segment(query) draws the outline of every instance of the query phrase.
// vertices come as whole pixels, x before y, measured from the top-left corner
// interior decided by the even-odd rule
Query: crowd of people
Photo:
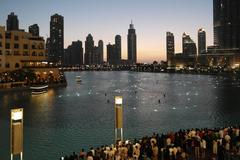
[[[70,155],[62,155],[59,160],[198,160],[226,160],[230,159],[235,160],[240,159],[240,138],[239,134],[240,130],[238,125],[238,127],[217,128],[211,129],[202,129],[180,130],[177,132],[172,132],[165,134],[160,135],[155,133],[151,136],[146,136],[138,140],[137,139],[130,141],[129,140],[123,141],[119,141],[115,144],[117,145],[103,146],[94,149],[90,148],[87,152],[82,148],[78,154],[74,152]]]

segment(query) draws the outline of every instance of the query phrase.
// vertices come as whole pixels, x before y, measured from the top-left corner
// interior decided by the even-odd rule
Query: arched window
[[[36,47],[36,43],[34,41],[32,44],[32,49],[38,49]]]
[[[15,66],[15,68],[19,68],[20,67],[19,63],[16,63]]]
[[[36,56],[36,52],[34,52],[36,51],[32,52],[32,56]]]

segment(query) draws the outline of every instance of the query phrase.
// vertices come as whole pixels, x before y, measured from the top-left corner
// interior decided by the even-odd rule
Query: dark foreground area
[[[192,159],[207,160],[211,160],[215,159],[220,160],[240,160],[240,144],[239,127],[228,127],[226,128],[204,129],[180,130],[177,132],[173,132],[166,134],[161,134],[161,135],[153,133],[152,137],[146,136],[138,140],[137,139],[131,140],[122,141],[118,141],[116,145],[104,146],[95,149],[91,148],[86,152],[82,148],[78,155],[74,151],[72,155],[67,155],[60,157],[60,160],[124,160],[139,160],[137,159],[143,160],[147,159],[156,160],[188,160]]]

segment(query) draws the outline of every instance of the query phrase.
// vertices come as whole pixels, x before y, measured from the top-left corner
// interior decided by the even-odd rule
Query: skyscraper
[[[167,56],[167,62],[168,66],[171,66],[172,62],[171,64],[174,55],[175,53],[175,46],[174,37],[173,33],[169,32],[167,32],[166,35],[166,42]]]
[[[198,54],[199,54],[203,53],[206,49],[206,33],[204,29],[202,28],[201,27],[198,31]]]
[[[7,31],[15,30],[19,30],[19,23],[17,15],[14,14],[14,12],[10,12],[12,13],[8,15],[7,24]]]
[[[214,18],[214,45],[219,46],[220,49],[239,48],[240,48],[240,10],[240,1],[238,0],[213,0]]]
[[[98,64],[99,64],[99,57],[100,59],[99,51],[97,46],[94,46],[91,58],[91,64],[95,65]]]
[[[104,50],[103,46],[103,42],[104,41],[100,40],[98,42],[98,52],[99,56],[98,60],[98,64],[102,64],[103,62],[103,50]]]
[[[107,62],[111,65],[115,65],[116,64],[115,59],[116,61],[116,48],[114,44],[112,45],[109,43],[107,46]]]
[[[136,64],[137,60],[137,48],[136,35],[134,27],[134,26],[131,22],[130,27],[128,30],[128,61],[132,64]]]
[[[80,41],[73,41],[71,45],[70,44],[66,50],[64,58],[65,65],[69,65],[74,66],[79,65],[83,65],[83,53],[82,42]]]
[[[182,38],[182,44],[183,54],[188,55],[193,55],[197,54],[197,51],[196,44],[191,38],[191,37],[184,32]]]
[[[88,34],[87,38],[86,36],[85,47],[85,58],[84,58],[86,66],[87,65],[91,65],[92,63],[92,55],[94,51],[94,43],[93,38],[91,34]]]
[[[63,63],[64,51],[64,17],[60,15],[56,14],[55,14],[51,16],[50,27],[50,51],[48,55],[49,56],[49,60],[54,61],[61,64]]]
[[[39,28],[38,24],[34,24],[30,26],[29,27],[29,33],[30,33],[34,36],[39,36]]]
[[[121,62],[121,36],[120,35],[116,35],[115,38],[115,46],[116,54],[115,52],[116,56],[115,55],[116,59],[116,61],[115,59],[116,63],[116,64],[120,64]]]

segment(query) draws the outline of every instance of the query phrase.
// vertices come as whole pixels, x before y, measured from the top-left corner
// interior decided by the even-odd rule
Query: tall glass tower
[[[55,14],[51,16],[50,27],[50,51],[48,55],[50,60],[57,62],[61,64],[63,63],[64,53],[64,17],[60,15],[56,14]]]
[[[128,61],[132,64],[136,64],[137,60],[137,48],[136,35],[135,31],[134,26],[131,21],[130,28],[128,30]]]
[[[116,60],[116,64],[120,64],[121,62],[121,36],[120,35],[116,35],[115,38],[115,43],[116,57],[115,62]]]
[[[213,0],[214,23],[214,45],[219,46],[220,49],[239,48],[240,48],[240,0]]]
[[[175,45],[174,38],[174,34],[170,32],[167,32],[166,35],[166,42],[167,56],[167,60],[168,66],[171,66],[173,57],[174,57],[175,51]]]
[[[201,54],[205,52],[206,48],[206,33],[204,29],[202,28],[201,27],[198,31],[198,54]]]

